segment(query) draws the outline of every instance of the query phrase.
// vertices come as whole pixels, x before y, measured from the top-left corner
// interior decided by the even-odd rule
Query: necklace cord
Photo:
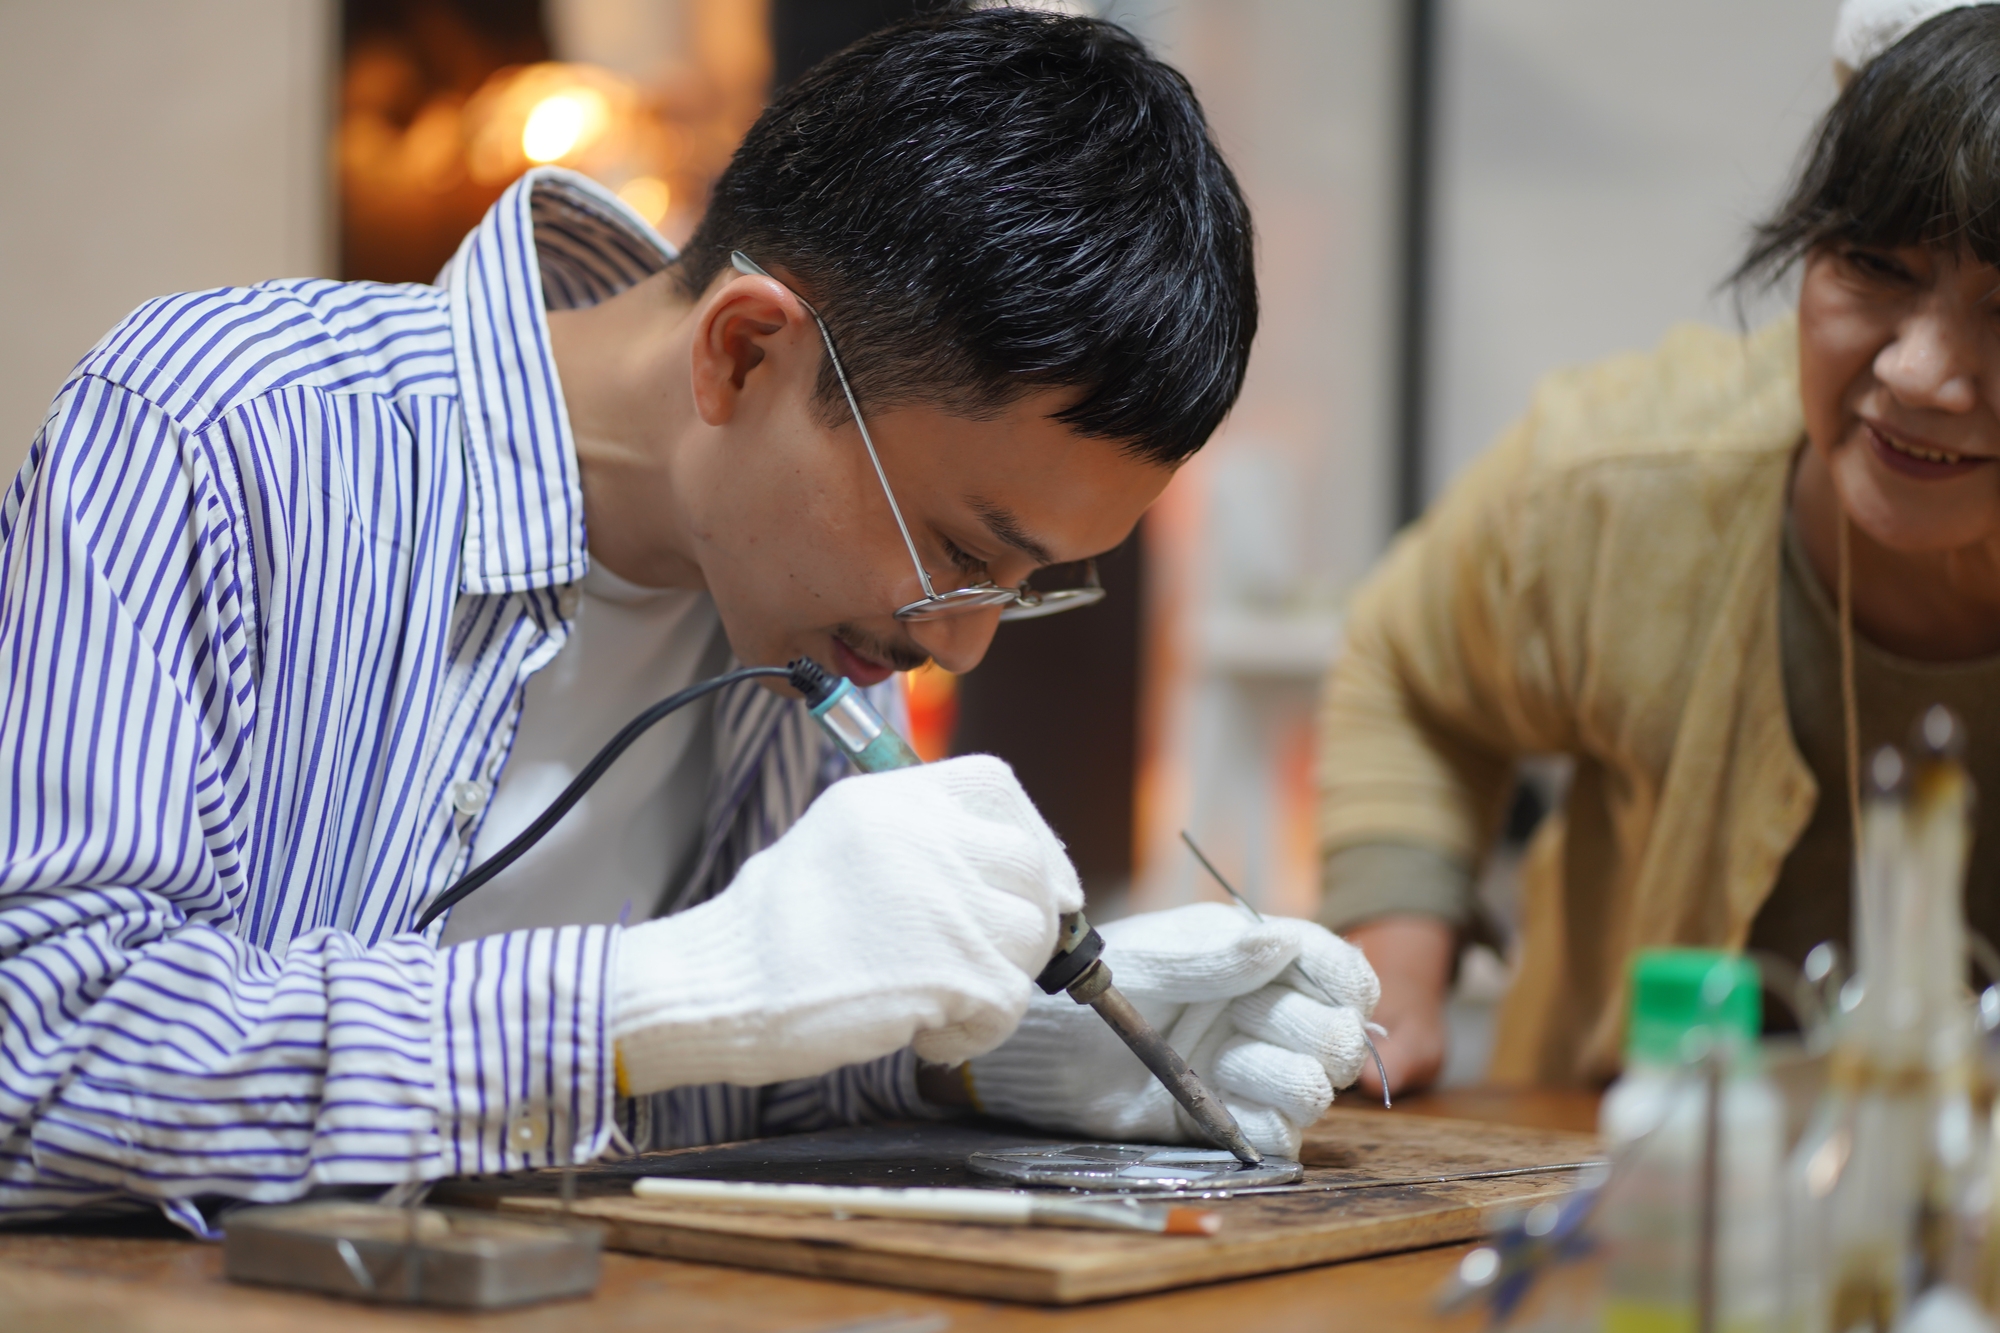
[[[1855,671],[1851,546],[1849,522],[1844,505],[1840,503],[1836,485],[1837,516],[1837,582],[1841,685],[1847,794],[1852,842],[1857,865],[1860,854],[1861,812],[1859,789],[1859,749],[1857,693]]]

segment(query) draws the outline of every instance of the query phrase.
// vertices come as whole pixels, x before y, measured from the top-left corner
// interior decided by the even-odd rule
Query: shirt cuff
[[[471,941],[440,951],[434,1045],[440,1145],[446,1173],[465,1175],[512,1171],[592,1161],[614,1143],[614,1061],[605,1005],[618,929],[604,926],[571,926],[504,933]]]
[[[1316,920],[1331,930],[1340,931],[1378,917],[1396,914],[1417,914],[1441,918],[1460,931],[1470,928],[1475,913],[1474,879],[1471,865],[1436,846],[1410,842],[1378,841],[1344,846],[1327,855],[1324,865],[1324,895]]]

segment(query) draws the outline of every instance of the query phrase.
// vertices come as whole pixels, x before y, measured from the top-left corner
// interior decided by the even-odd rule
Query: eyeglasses
[[[896,610],[894,616],[901,621],[923,621],[946,618],[998,607],[1003,622],[1037,618],[1094,604],[1105,597],[1094,560],[1085,561],[1085,582],[1079,587],[1039,591],[1025,582],[1013,588],[1003,587],[989,580],[974,585],[938,592],[922,562],[884,470],[825,321],[812,304],[740,251],[731,251],[732,267],[744,274],[764,277],[785,286],[813,316],[824,342],[832,366],[919,579],[925,596]]]

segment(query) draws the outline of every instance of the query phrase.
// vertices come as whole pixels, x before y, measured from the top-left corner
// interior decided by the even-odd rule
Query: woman
[[[1504,1082],[1600,1079],[1616,1069],[1625,963],[1636,948],[1676,943],[1763,947],[1796,961],[1819,940],[1847,937],[1855,755],[1903,738],[1922,707],[1944,701],[1968,721],[1975,779],[2000,794],[2000,6],[1849,0],[1835,53],[1852,75],[1819,129],[1790,198],[1758,232],[1739,282],[1801,272],[1797,314],[1746,338],[1680,328],[1654,352],[1550,377],[1527,415],[1399,544],[1357,598],[1325,705],[1322,740],[1327,895],[1320,920],[1361,946],[1380,973],[1391,1087],[1415,1087],[1434,1077],[1443,1056],[1443,1004],[1459,935],[1472,922],[1472,872],[1493,833],[1519,756],[1562,752],[1576,765],[1564,807],[1540,828],[1526,857],[1518,977],[1503,1009],[1491,1076]],[[1966,906],[1973,928],[2000,938],[2000,799],[1981,812]]]

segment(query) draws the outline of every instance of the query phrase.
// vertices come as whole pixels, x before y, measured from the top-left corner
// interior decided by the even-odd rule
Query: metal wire
[[[1204,854],[1187,831],[1182,829],[1179,836],[1201,864],[1225,891],[1257,921],[1261,924],[1265,919],[1236,889]],[[1364,1021],[1362,1028],[1362,1038],[1374,1061],[1382,1088],[1384,1109],[1393,1107],[1385,1065],[1368,1030],[1370,1025]],[[1301,966],[1298,973],[1334,1008],[1343,1007]]]

